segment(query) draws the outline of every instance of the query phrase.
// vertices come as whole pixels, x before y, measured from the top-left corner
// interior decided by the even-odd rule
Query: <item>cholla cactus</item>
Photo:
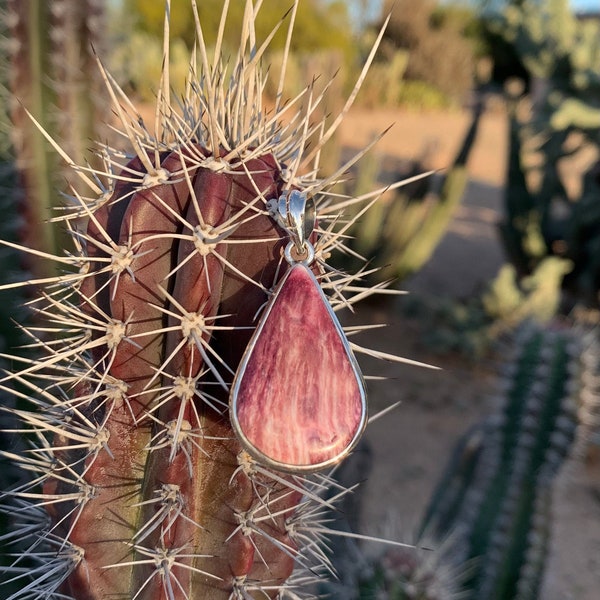
[[[382,289],[359,287],[360,275],[338,273],[326,265],[329,253],[342,247],[345,226],[338,225],[343,208],[376,198],[381,190],[351,200],[329,192],[350,165],[346,164],[324,181],[318,178],[319,155],[354,99],[375,49],[342,111],[327,129],[310,119],[323,97],[312,97],[310,86],[286,105],[281,84],[272,113],[261,108],[264,79],[259,65],[270,40],[257,47],[253,25],[260,3],[247,0],[239,52],[229,69],[220,54],[228,7],[225,1],[214,59],[210,59],[194,0],[197,46],[181,107],[170,103],[167,17],[163,67],[153,128],[147,128],[124,93],[100,65],[124,137],[131,149],[126,153],[102,147],[103,169],[76,164],[55,142],[55,148],[88,187],[89,193],[73,192],[72,208],[60,217],[71,232],[78,251],[75,255],[45,257],[63,267],[63,274],[47,281],[39,299],[31,303],[39,321],[26,331],[38,353],[36,360],[12,358],[23,366],[1,381],[30,407],[16,412],[30,445],[23,453],[6,454],[29,476],[3,499],[15,525],[10,537],[20,545],[8,574],[20,587],[9,599],[42,598],[89,600],[300,598],[315,575],[330,569],[320,544],[329,531],[320,513],[348,491],[340,488],[332,500],[323,500],[324,490],[333,483],[328,474],[293,474],[268,468],[241,449],[228,417],[229,388],[262,308],[287,266],[281,253],[289,238],[273,217],[273,201],[295,190],[316,200],[319,225],[311,237],[316,257],[311,267],[336,312]],[[312,331],[306,331],[306,339],[287,339],[289,347],[304,344],[305,356],[312,350]],[[392,360],[401,360],[350,343],[352,350]],[[288,52],[298,1],[289,14]],[[318,143],[307,151],[305,142],[319,132]],[[298,424],[280,422],[283,433]],[[274,376],[274,388],[286,383]]]

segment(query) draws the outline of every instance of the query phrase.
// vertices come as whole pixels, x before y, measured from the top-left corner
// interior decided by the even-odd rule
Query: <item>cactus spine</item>
[[[555,479],[566,457],[580,453],[598,425],[598,346],[595,332],[543,328],[529,324],[521,327],[511,345],[510,357],[501,369],[498,410],[465,434],[458,442],[435,490],[418,531],[418,548],[414,551],[391,548],[369,563],[357,581],[356,590],[346,591],[345,597],[391,600],[426,599],[447,600],[492,598],[496,600],[533,600],[540,598],[552,530],[552,497]]]
[[[221,42],[229,5],[225,2],[213,61],[209,56],[194,0],[197,46],[183,103],[176,111],[170,100],[168,23],[166,19],[163,69],[152,134],[109,74],[100,66],[130,152],[102,148],[103,167],[96,169],[75,162],[53,141],[88,191],[73,190],[72,209],[62,218],[76,245],[76,254],[46,256],[64,269],[32,304],[40,323],[27,331],[40,359],[19,359],[23,367],[3,378],[1,385],[31,405],[15,412],[21,422],[15,433],[29,435],[30,447],[21,454],[4,453],[30,475],[4,497],[5,509],[14,519],[14,538],[21,546],[7,574],[22,586],[9,599],[42,598],[90,600],[300,598],[307,583],[330,565],[319,544],[328,530],[319,516],[334,501],[321,499],[332,482],[326,473],[300,477],[267,469],[241,451],[226,414],[229,386],[260,311],[285,266],[280,252],[287,239],[268,211],[269,201],[294,188],[315,197],[321,216],[315,244],[315,273],[337,311],[379,290],[357,286],[360,275],[348,275],[328,268],[324,259],[344,242],[337,218],[343,208],[376,197],[380,190],[349,200],[329,193],[350,163],[323,181],[317,177],[321,147],[331,138],[353,100],[375,52],[375,45],[354,92],[328,128],[310,121],[323,96],[313,96],[311,87],[285,105],[280,83],[273,113],[262,111],[261,94],[264,82],[259,63],[271,37],[257,47],[253,23],[260,4],[247,0],[239,52],[229,69],[221,57]],[[288,52],[298,1],[289,14]],[[307,151],[305,142],[318,131],[318,141]],[[370,355],[393,358],[368,349]],[[88,229],[77,229],[84,218]],[[337,489],[336,499],[349,490]],[[355,352],[368,351],[352,343]]]

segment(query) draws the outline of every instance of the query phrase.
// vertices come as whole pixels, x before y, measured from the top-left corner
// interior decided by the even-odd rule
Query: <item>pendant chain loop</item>
[[[271,213],[279,225],[286,230],[290,238],[290,244],[286,247],[285,254],[286,258],[290,264],[301,263],[309,265],[314,259],[314,249],[308,240],[315,227],[315,207],[314,200],[308,195],[297,190],[290,190],[281,195],[270,207]],[[295,252],[293,254],[291,246],[293,244]]]

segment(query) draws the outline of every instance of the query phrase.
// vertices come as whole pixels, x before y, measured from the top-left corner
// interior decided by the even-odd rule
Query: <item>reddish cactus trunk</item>
[[[121,185],[89,222],[87,246],[89,256],[106,259],[95,266],[99,272],[110,258],[114,269],[86,279],[81,288],[82,305],[89,320],[107,321],[108,334],[97,332],[93,356],[96,384],[95,396],[109,396],[109,390],[127,390],[98,406],[95,402],[85,409],[86,416],[105,432],[106,443],[82,462],[82,478],[94,495],[67,519],[61,510],[54,518],[85,556],[67,582],[68,591],[78,598],[134,597],[136,590],[144,589],[136,598],[169,598],[169,587],[173,598],[230,598],[237,579],[267,579],[266,584],[281,584],[292,572],[294,546],[284,526],[300,496],[272,480],[253,481],[238,464],[239,445],[233,435],[225,409],[229,392],[217,382],[220,377],[229,383],[253,330],[255,315],[268,297],[263,290],[272,287],[280,261],[282,233],[259,207],[281,192],[280,172],[271,154],[256,158],[222,172],[196,165],[198,161],[174,152],[162,158],[161,168],[168,180],[143,188],[148,175],[136,158],[121,173],[140,182]],[[254,510],[267,514],[266,497],[277,516],[263,521],[266,534],[291,549],[286,553],[251,529],[242,519]],[[174,559],[178,566],[167,566],[162,576],[158,562],[162,551],[164,560]],[[230,235],[223,224],[244,220]],[[210,394],[210,403],[224,409],[219,412],[202,399],[202,394]],[[208,156],[204,148],[195,147],[188,150]],[[226,239],[210,239],[211,232]],[[218,363],[215,352],[227,367]]]

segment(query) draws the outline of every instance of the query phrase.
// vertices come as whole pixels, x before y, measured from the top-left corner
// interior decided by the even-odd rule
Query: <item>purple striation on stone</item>
[[[366,414],[364,385],[357,365],[340,326],[312,272],[302,264],[295,264],[287,273],[254,336],[234,382],[232,405],[234,425],[252,455],[284,470],[308,470],[322,468],[336,462],[354,445],[365,424]]]

